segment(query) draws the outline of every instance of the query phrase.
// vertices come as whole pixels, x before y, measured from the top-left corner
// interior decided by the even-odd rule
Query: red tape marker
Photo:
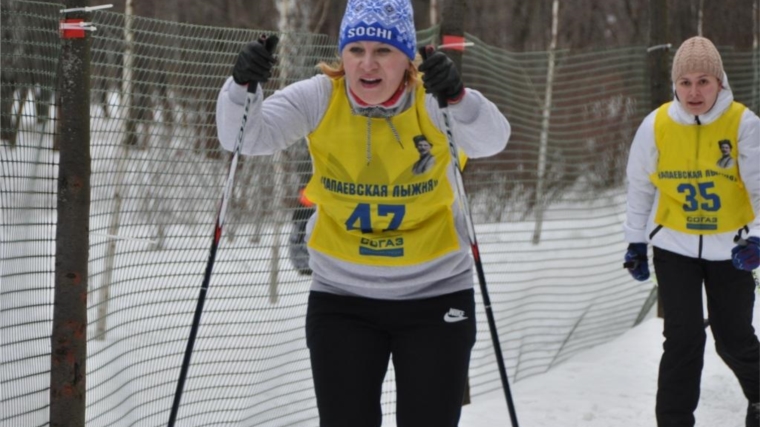
[[[442,40],[442,46],[448,46],[447,49],[455,50],[460,51],[465,51],[465,38],[462,36],[447,35],[443,35]]]
[[[84,27],[74,28],[84,22],[84,19],[64,19],[60,21],[60,36],[64,39],[76,39],[85,37],[85,31]]]

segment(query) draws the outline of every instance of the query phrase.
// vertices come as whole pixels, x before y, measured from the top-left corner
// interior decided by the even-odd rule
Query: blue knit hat
[[[360,41],[373,41],[385,43],[394,46],[407,55],[413,61],[415,57],[416,37],[413,15],[413,10],[409,0],[348,0],[345,13],[341,24],[339,38],[339,52],[343,51],[344,47],[349,43]]]

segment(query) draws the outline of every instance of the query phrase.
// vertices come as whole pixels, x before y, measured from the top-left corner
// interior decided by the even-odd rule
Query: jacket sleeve
[[[297,82],[277,91],[264,100],[261,87],[257,90],[250,107],[243,135],[242,155],[269,155],[285,149],[310,133],[317,126],[325,112],[332,92],[332,84],[328,77],[320,75]],[[239,134],[247,95],[247,88],[236,84],[230,76],[223,86],[218,96],[216,108],[216,120],[218,137],[223,148],[232,152]]]
[[[488,157],[503,151],[511,134],[511,127],[506,118],[493,103],[476,90],[467,88],[466,93],[461,101],[449,107],[452,122],[453,138],[455,143],[470,158]],[[440,131],[446,132],[442,113],[435,98],[429,94],[425,96],[426,109],[433,122]]]
[[[739,172],[742,180],[749,195],[755,216],[754,220],[749,226],[749,236],[760,237],[760,119],[755,113],[746,108],[740,124],[739,133],[739,140],[737,144]]]
[[[656,109],[645,118],[636,133],[630,149],[626,173],[628,182],[627,193],[626,219],[624,224],[625,240],[630,243],[644,243],[648,241],[646,231],[649,218],[655,201],[656,189],[649,176],[656,171],[658,159],[658,153],[655,143],[654,123],[656,114]]]

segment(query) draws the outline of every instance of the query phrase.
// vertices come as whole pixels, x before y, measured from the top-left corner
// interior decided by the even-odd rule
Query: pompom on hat
[[[339,36],[339,52],[342,52],[345,46],[350,43],[360,41],[372,41],[385,43],[394,46],[408,56],[413,61],[416,53],[416,35],[413,16],[413,11],[410,0],[348,0],[345,12],[341,24]]]
[[[694,72],[702,72],[716,77],[720,80],[723,80],[724,72],[721,57],[713,43],[705,37],[695,36],[684,41],[677,51],[673,59],[671,78],[674,83],[681,77],[686,74]]]

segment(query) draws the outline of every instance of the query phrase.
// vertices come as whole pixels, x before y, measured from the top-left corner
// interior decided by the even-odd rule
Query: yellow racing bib
[[[460,248],[452,210],[454,195],[446,173],[451,166],[450,152],[446,136],[436,128],[427,113],[424,101],[424,89],[416,87],[413,106],[390,119],[390,123],[384,118],[369,118],[353,114],[345,90],[345,83],[343,78],[333,80],[333,94],[323,120],[308,137],[309,148],[313,161],[314,173],[306,189],[306,196],[317,205],[318,215],[309,243],[311,248],[345,261],[378,266],[408,266],[428,261]]]
[[[661,106],[657,111],[655,121],[655,141],[659,154],[657,169],[650,179],[660,191],[658,208],[655,217],[655,223],[675,230],[691,234],[713,234],[737,230],[751,221],[755,216],[746,190],[739,174],[737,155],[738,128],[745,107],[735,101],[717,121],[706,125],[683,125],[672,120],[667,113],[670,103]]]

